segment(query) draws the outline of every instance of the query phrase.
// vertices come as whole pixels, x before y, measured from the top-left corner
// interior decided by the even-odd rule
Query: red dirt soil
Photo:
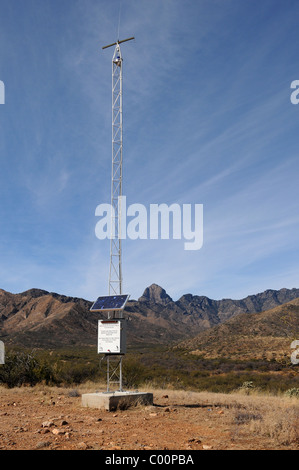
[[[276,444],[270,439],[250,434],[246,427],[234,422],[233,411],[226,406],[214,406],[207,403],[195,403],[182,395],[176,393],[159,391],[154,393],[154,406],[140,406],[123,411],[109,412],[83,408],[80,397],[71,397],[69,391],[57,389],[46,390],[30,389],[10,390],[0,387],[0,450],[30,450],[34,449],[55,450],[212,450],[229,450],[292,449],[299,448],[294,444],[284,446]]]

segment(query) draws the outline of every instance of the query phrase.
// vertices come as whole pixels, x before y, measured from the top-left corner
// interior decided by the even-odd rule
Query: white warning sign
[[[125,352],[124,349],[125,331],[123,327],[124,323],[120,321],[99,321],[98,326],[98,354],[122,354]]]

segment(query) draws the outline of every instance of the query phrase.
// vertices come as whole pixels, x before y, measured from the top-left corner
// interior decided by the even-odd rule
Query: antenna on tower
[[[109,297],[99,297],[91,308],[91,311],[98,312],[107,312],[108,317],[108,321],[99,321],[98,325],[98,352],[104,354],[107,361],[107,392],[110,393],[110,384],[118,384],[120,393],[123,391],[122,384],[123,380],[122,375],[122,364],[123,356],[126,351],[126,320],[124,319],[123,312],[126,303],[129,297],[128,295],[122,295],[122,256],[121,233],[121,205],[123,174],[122,168],[123,164],[123,94],[122,85],[123,81],[122,70],[123,61],[121,53],[120,44],[134,39],[134,36],[103,47],[105,49],[115,46],[115,50],[112,60],[112,171],[111,194],[111,205],[113,209],[111,215],[111,233],[109,281]]]
[[[121,53],[120,44],[133,40],[135,37],[131,37],[102,47],[103,50],[111,47],[116,46],[112,60],[112,171],[111,194],[111,206],[113,207],[111,223],[110,265],[109,274],[109,295],[122,295],[122,255],[121,232],[121,204],[123,177],[123,84],[123,76],[122,71],[123,65],[123,61]]]
[[[126,352],[126,320],[123,314],[126,304],[130,296],[122,294],[121,237],[121,203],[122,189],[123,141],[122,78],[122,69],[123,61],[120,48],[120,44],[127,42],[135,38],[131,37],[103,47],[105,49],[115,46],[112,62],[112,184],[111,191],[112,211],[109,285],[109,296],[99,297],[89,311],[108,314],[107,320],[98,320],[98,354],[104,354],[103,359],[107,358],[107,391],[103,401],[103,394],[86,394],[82,396],[83,406],[100,407],[105,403],[105,409],[111,410],[120,400],[124,400],[128,405],[137,399],[146,404],[153,405],[153,393],[123,392],[122,360]],[[110,391],[110,385],[119,385],[118,392]]]
[[[103,50],[113,46],[119,45],[119,44],[130,41],[130,40],[134,40],[135,38],[136,37],[132,37],[124,40],[119,40],[116,42],[112,44],[102,47]]]

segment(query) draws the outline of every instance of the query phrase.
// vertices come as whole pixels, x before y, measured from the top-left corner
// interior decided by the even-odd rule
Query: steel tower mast
[[[116,45],[112,61],[112,171],[111,194],[111,205],[113,209],[111,217],[111,233],[110,256],[109,283],[109,295],[122,295],[122,251],[121,228],[121,202],[123,178],[123,84],[123,59],[121,53],[120,44],[135,39],[132,37],[103,47],[102,50]]]
[[[122,71],[123,67],[123,59],[121,53],[120,44],[134,39],[134,36],[103,47],[102,50],[115,46],[115,50],[112,60],[112,171],[111,194],[111,205],[113,209],[111,216],[111,233],[110,256],[109,283],[109,296],[118,295],[122,295],[122,251],[121,228],[121,203],[123,176],[123,75]],[[119,384],[119,391],[123,391],[122,386],[122,363],[123,355],[106,355],[107,363],[107,392],[110,392],[110,384]],[[118,314],[119,318],[123,318],[123,313],[121,310]],[[111,311],[108,315],[108,319],[111,318]]]

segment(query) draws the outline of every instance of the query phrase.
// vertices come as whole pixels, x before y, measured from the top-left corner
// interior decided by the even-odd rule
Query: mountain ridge
[[[292,341],[298,337],[299,333],[299,298],[266,311],[249,315],[244,313],[234,317],[223,323],[200,333],[192,339],[184,340],[175,347],[186,349],[193,354],[212,359],[220,357],[230,359],[246,359],[254,357],[256,359],[279,360],[286,359],[288,363],[290,359],[291,350],[290,346]]]
[[[295,299],[299,297],[299,289],[291,289],[269,290],[238,300],[226,299],[214,300],[207,297],[188,294],[183,295],[175,302],[164,289],[155,283],[146,288],[142,296],[137,300],[129,300],[125,310],[125,315],[128,319],[128,344],[138,345],[143,344],[167,344],[181,341],[196,336],[202,332],[225,322],[242,314],[249,315],[271,309]],[[9,344],[14,344],[30,347],[54,348],[70,346],[95,346],[97,339],[97,324],[98,320],[106,317],[89,312],[92,302],[78,297],[70,297],[34,288],[18,294],[13,294],[0,289],[0,338]]]

